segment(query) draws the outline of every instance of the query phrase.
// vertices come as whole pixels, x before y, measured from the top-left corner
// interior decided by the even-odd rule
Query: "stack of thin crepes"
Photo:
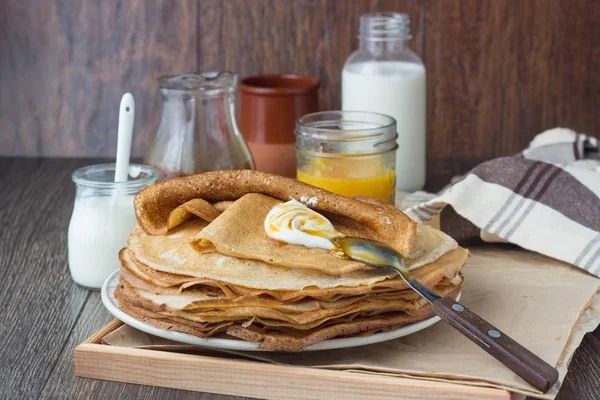
[[[134,200],[139,225],[134,228],[124,249],[119,253],[122,265],[119,285],[115,293],[123,311],[150,325],[203,337],[225,337],[257,342],[261,349],[279,351],[299,351],[312,344],[332,338],[371,334],[391,330],[431,317],[431,307],[407,286],[392,270],[372,267],[342,257],[327,250],[273,242],[266,237],[264,221],[270,209],[283,201],[295,199],[327,217],[341,233],[382,241],[401,252],[415,277],[441,295],[458,296],[462,280],[460,271],[469,253],[444,233],[424,225],[417,225],[397,209],[370,198],[349,199],[291,179],[253,171],[218,171],[162,182],[143,190]]]

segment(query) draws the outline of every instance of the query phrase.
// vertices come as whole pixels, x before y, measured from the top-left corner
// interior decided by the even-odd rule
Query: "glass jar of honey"
[[[355,111],[325,111],[306,115],[297,120],[295,132],[296,138],[297,180],[349,197],[366,196],[377,198],[389,204],[394,204],[395,196],[395,169],[397,145],[396,121],[391,117],[378,113]]]

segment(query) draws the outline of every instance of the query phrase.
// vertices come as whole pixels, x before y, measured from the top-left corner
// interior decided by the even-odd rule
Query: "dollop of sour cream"
[[[264,228],[268,237],[275,240],[291,244],[301,245],[311,248],[320,248],[328,250],[333,250],[337,246],[330,240],[344,235],[336,230],[330,221],[322,215],[312,210],[303,204],[293,199],[285,203],[282,203],[272,208],[269,212],[264,223]]]

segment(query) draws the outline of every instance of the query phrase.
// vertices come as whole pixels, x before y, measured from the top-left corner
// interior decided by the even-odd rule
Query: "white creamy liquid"
[[[133,196],[122,194],[113,198],[109,196],[78,198],[75,203],[69,227],[68,236],[69,267],[74,281],[80,285],[89,288],[100,288],[108,276],[114,271],[120,268],[120,262],[118,256],[119,251],[127,245],[127,239],[132,229],[137,224],[133,204]]]
[[[425,128],[426,114],[426,77],[425,68],[421,65],[414,63],[396,61],[368,62],[345,65],[342,75],[342,109],[352,111],[367,111],[385,114],[394,118],[397,122],[398,144],[396,167],[396,189],[410,192],[422,189],[425,182],[426,156],[426,132]]]

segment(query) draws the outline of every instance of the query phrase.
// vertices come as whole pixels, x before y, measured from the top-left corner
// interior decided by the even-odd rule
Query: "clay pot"
[[[257,170],[290,177],[296,177],[295,137],[294,132],[296,119],[304,115],[318,111],[318,93],[319,83],[315,78],[290,74],[282,75],[263,75],[246,77],[238,82],[239,95],[239,120],[240,129],[249,147],[254,159]]]

